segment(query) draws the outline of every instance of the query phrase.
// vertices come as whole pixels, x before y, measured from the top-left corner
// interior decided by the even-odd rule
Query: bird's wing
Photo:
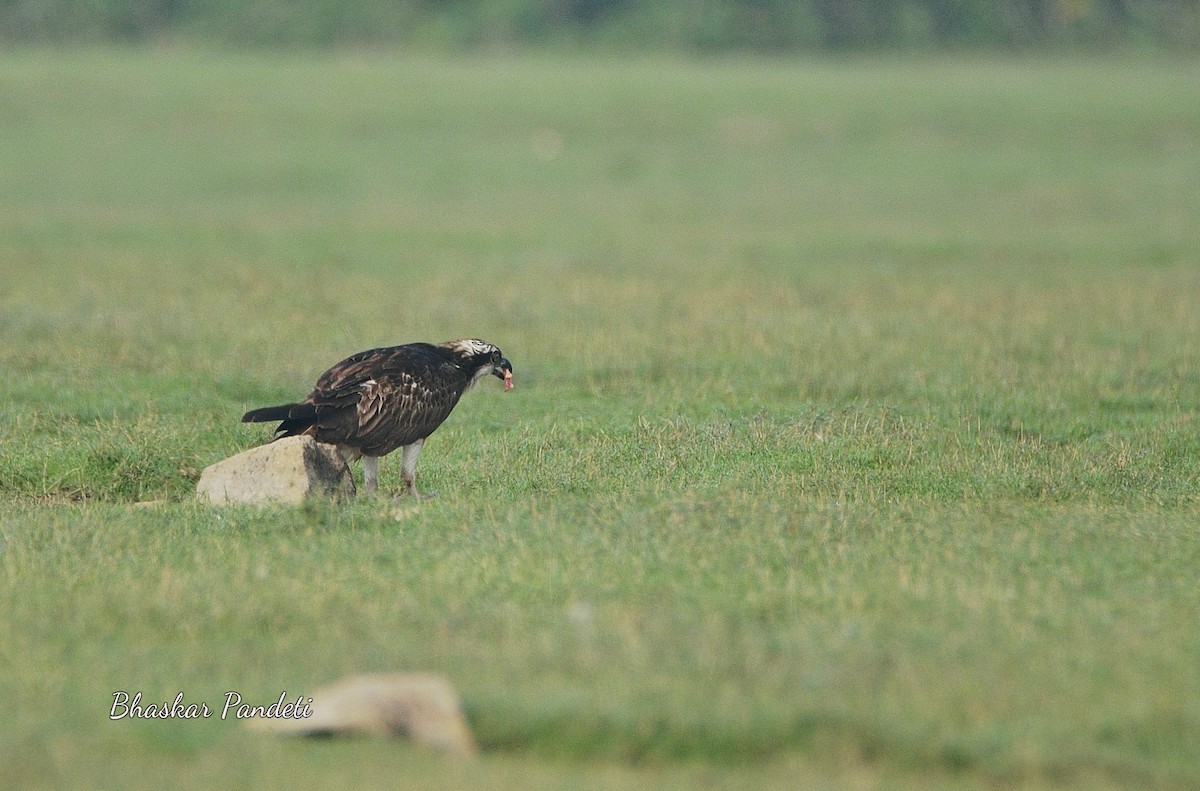
[[[369,455],[382,455],[431,434],[451,412],[465,388],[466,378],[463,372],[443,355],[425,344],[375,349],[357,354],[335,365],[320,378],[309,398],[327,418],[322,420],[330,441],[349,443]]]
[[[363,386],[374,379],[375,373],[392,349],[371,349],[351,356],[337,363],[321,375],[307,399],[311,403],[320,408],[341,408],[357,404],[361,395]]]

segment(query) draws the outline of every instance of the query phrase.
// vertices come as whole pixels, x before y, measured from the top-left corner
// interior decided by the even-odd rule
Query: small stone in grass
[[[202,471],[197,488],[197,497],[215,504],[243,503],[258,504],[299,504],[311,496],[352,497],[355,493],[353,477],[345,461],[334,446],[319,442],[308,436],[284,438],[243,452],[209,466]]]
[[[424,673],[405,674],[370,674],[348,677],[312,693],[311,716],[304,718],[250,719],[246,725],[252,729],[286,735],[307,735],[362,734],[405,737],[419,745],[461,755],[475,754],[476,748],[469,727],[462,713],[459,697],[453,686],[441,676]]]

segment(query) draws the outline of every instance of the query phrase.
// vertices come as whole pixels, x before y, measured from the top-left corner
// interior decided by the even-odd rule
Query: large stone
[[[441,676],[423,673],[405,674],[368,674],[349,677],[312,692],[311,715],[306,717],[253,718],[246,725],[253,729],[287,735],[327,735],[343,733],[406,737],[418,745],[468,756],[476,751],[475,743],[462,711],[458,694],[452,685]]]
[[[285,438],[251,449],[204,468],[197,487],[197,496],[216,504],[236,503],[269,504],[273,503],[296,504],[311,496],[352,497],[355,493],[353,478],[347,465],[334,446],[318,442],[308,436]]]

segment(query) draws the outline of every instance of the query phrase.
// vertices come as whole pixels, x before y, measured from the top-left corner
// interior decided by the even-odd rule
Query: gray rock
[[[355,493],[353,478],[348,467],[334,446],[318,442],[308,436],[286,438],[250,449],[205,468],[202,472],[197,488],[197,497],[216,504],[239,503],[262,504],[298,504],[310,496],[352,497]]]
[[[348,677],[314,692],[308,717],[253,718],[247,721],[247,728],[287,735],[325,735],[341,733],[407,737],[419,745],[461,755],[475,754],[476,747],[468,725],[462,712],[459,697],[453,686],[441,676],[423,673],[405,674],[371,674]]]

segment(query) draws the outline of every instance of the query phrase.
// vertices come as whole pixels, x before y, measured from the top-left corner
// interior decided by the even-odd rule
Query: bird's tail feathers
[[[257,409],[247,412],[242,418],[242,422],[260,422],[281,421],[273,434],[273,440],[289,436],[299,435],[310,432],[313,428],[317,421],[317,408],[311,403],[297,403]]]
[[[241,417],[241,422],[267,422],[279,420],[287,420],[290,416],[291,411],[295,408],[301,406],[300,404],[287,404],[283,405],[256,409],[247,412]]]

